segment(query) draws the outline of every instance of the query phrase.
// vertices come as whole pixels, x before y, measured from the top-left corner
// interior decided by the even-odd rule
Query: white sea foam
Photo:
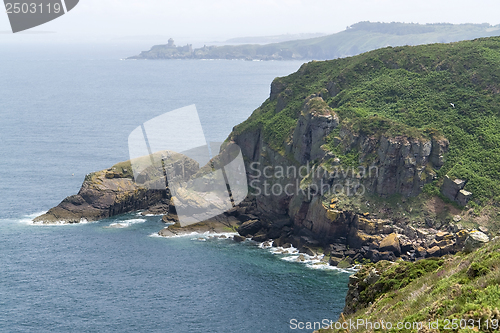
[[[202,232],[193,231],[193,232],[167,236],[161,236],[156,233],[149,236],[155,237],[158,236],[158,237],[167,238],[172,238],[191,237],[192,240],[199,240],[199,238],[209,239],[213,238],[222,239],[220,240],[226,239],[230,239],[232,240],[234,235],[238,235],[236,234],[238,233],[232,232],[217,233],[208,231],[202,233]],[[220,238],[222,237],[220,236],[226,236],[224,237]]]
[[[29,214],[24,216],[18,220],[19,222],[25,224],[34,225],[33,219],[46,213],[48,211],[43,211],[41,212]]]
[[[137,219],[123,220],[123,221],[112,223],[108,226],[104,228],[126,228],[134,224],[147,222],[146,221],[146,219],[139,218]]]
[[[272,254],[277,255],[282,255],[281,259],[288,262],[296,262],[302,264],[311,269],[329,270],[342,272],[343,273],[353,273],[357,271],[356,267],[347,269],[342,269],[335,266],[332,266],[322,260],[324,257],[323,253],[316,256],[311,256],[307,254],[303,253],[299,253],[298,249],[293,247],[288,248],[278,247],[264,247],[262,242],[259,246],[261,248],[268,249]]]

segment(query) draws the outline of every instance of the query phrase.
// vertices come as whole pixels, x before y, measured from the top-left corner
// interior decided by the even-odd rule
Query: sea
[[[300,67],[302,62],[292,61],[183,60],[135,61],[123,59],[142,50],[131,45],[99,44],[4,43],[0,48],[0,332],[249,332],[313,332],[290,324],[337,320],[342,310],[350,272],[323,265],[315,257],[300,261],[293,248],[285,254],[251,241],[236,243],[230,240],[230,234],[219,237],[206,234],[194,234],[182,237],[163,238],[156,235],[164,226],[160,216],[143,216],[136,212],[91,223],[47,226],[33,225],[31,220],[57,204],[67,196],[77,193],[87,173],[107,168],[129,158],[127,137],[137,126],[166,112],[190,105],[196,105],[207,141],[223,141],[237,124],[243,121],[269,96],[270,84],[275,77],[288,75]]]

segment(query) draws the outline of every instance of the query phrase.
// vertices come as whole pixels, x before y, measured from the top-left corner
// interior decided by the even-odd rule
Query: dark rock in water
[[[238,233],[243,236],[247,236],[251,234],[253,235],[257,233],[262,228],[262,224],[260,220],[251,220],[244,222],[238,229]]]
[[[399,240],[396,234],[392,233],[384,238],[381,242],[379,247],[380,251],[390,251],[399,256],[401,254],[401,250]]]
[[[246,238],[242,236],[238,235],[234,235],[233,238],[235,242],[242,242],[246,240]]]
[[[284,243],[282,247],[285,248],[291,248],[292,246],[293,245],[289,243],[285,243],[285,245]]]
[[[173,232],[168,228],[164,228],[158,232],[158,236],[159,235],[163,237],[169,237],[174,236],[177,234]]]
[[[329,260],[329,265],[333,266],[337,266],[342,260],[342,257],[331,256]]]
[[[299,249],[300,254],[301,253],[305,253],[310,256],[314,256],[313,257],[317,255],[316,252],[309,247],[308,246],[304,246]]]
[[[285,237],[282,237],[275,239],[273,242],[272,246],[275,247],[279,247],[283,246],[284,243],[285,245]]]
[[[169,213],[165,215],[162,217],[162,221],[165,223],[175,223],[179,221],[178,218],[177,214],[173,214],[169,212]]]
[[[267,234],[264,232],[259,232],[259,233],[252,237],[251,239],[254,241],[259,242],[263,242],[267,240],[268,240]]]
[[[291,243],[295,248],[300,248],[302,245],[300,239],[301,238],[297,236],[294,236],[287,238],[287,242]]]

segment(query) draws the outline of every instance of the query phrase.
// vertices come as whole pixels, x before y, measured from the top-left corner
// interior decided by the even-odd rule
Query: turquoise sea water
[[[284,260],[284,255],[276,255],[252,242],[238,244],[226,239],[207,238],[205,242],[194,236],[167,239],[153,236],[163,225],[160,217],[145,217],[129,214],[89,224],[60,226],[34,226],[28,223],[31,218],[57,204],[65,197],[77,192],[86,173],[106,168],[128,158],[127,137],[135,127],[156,116],[186,105],[196,104],[207,139],[211,141],[224,141],[234,125],[244,120],[268,97],[270,83],[274,77],[286,75],[298,69],[301,62],[191,61],[124,61],[119,59],[138,52],[131,47],[92,45],[6,45],[0,51],[0,213],[0,332],[290,332],[289,321],[294,318],[300,321],[319,321],[325,318],[336,320],[342,308],[347,287],[347,272],[313,269],[302,263]],[[107,228],[114,223],[121,223],[125,228]]]

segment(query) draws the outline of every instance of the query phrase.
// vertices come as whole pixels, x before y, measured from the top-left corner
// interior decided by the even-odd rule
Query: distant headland
[[[442,23],[430,24],[362,22],[350,26],[345,30],[334,34],[312,38],[302,39],[262,45],[256,44],[226,45],[221,46],[205,45],[200,48],[193,48],[191,43],[184,46],[176,46],[173,39],[169,39],[167,44],[153,46],[149,51],[145,51],[126,59],[148,59],[152,60],[167,59],[213,59],[266,60],[322,60],[340,58],[355,55],[376,49],[389,46],[419,45],[434,43],[446,43],[500,35],[500,25],[493,26],[487,23],[481,24],[454,24]]]

